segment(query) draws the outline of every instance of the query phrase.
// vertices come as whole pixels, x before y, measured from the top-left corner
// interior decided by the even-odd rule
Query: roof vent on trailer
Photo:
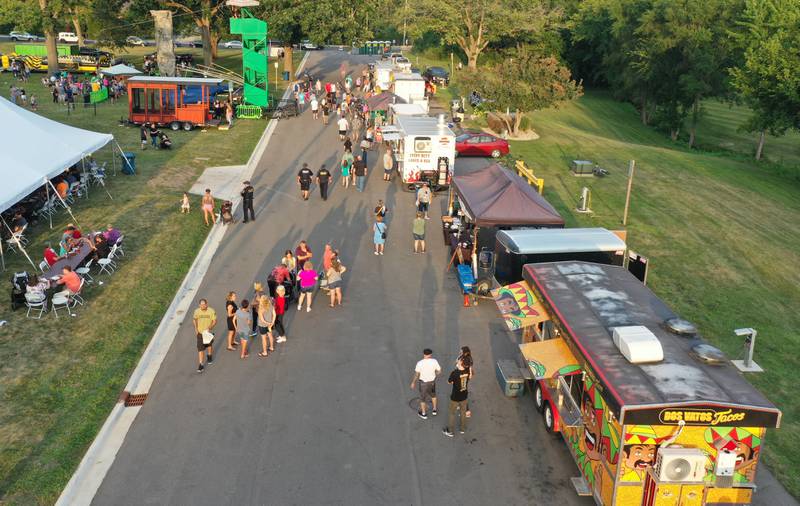
[[[645,326],[612,327],[612,332],[613,342],[628,361],[634,364],[658,362],[663,360],[663,350],[660,342],[656,336]]]
[[[686,337],[693,337],[697,335],[697,328],[690,322],[681,318],[676,317],[665,320],[664,324],[665,328],[674,334]]]

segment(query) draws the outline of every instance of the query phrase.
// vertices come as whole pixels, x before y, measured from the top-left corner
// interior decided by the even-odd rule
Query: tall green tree
[[[540,33],[553,24],[560,16],[560,10],[551,8],[542,1],[536,0],[409,0],[408,21],[409,34],[416,39],[428,32],[437,33],[445,43],[457,45],[464,53],[467,59],[468,68],[475,69],[479,58],[490,44],[505,40],[521,39]]]
[[[459,77],[459,82],[469,89],[474,89],[487,99],[494,110],[501,112],[500,116],[506,124],[507,131],[513,135],[518,133],[523,116],[531,114],[535,111],[558,106],[564,102],[576,99],[583,94],[582,86],[573,80],[569,69],[553,57],[542,57],[527,48],[520,48],[515,57],[479,71],[469,69]],[[514,111],[513,118],[501,113],[507,110]]]
[[[794,0],[747,0],[737,37],[743,48],[743,63],[730,70],[733,87],[753,112],[744,127],[746,131],[760,133],[755,155],[756,161],[761,159],[767,134],[774,136],[784,135],[789,129],[800,129],[800,3]]]

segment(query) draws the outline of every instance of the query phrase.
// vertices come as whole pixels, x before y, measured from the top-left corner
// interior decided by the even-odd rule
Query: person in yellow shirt
[[[193,322],[196,335],[196,339],[198,355],[198,367],[197,372],[201,374],[204,370],[204,358],[207,358],[208,365],[213,364],[213,338],[206,343],[203,335],[206,331],[211,332],[217,322],[217,318],[215,310],[209,307],[206,299],[199,300],[199,306],[195,311],[193,317]]]

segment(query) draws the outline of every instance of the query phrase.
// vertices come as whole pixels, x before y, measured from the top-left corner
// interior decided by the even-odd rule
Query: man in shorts
[[[417,362],[415,369],[415,373],[410,386],[413,391],[418,380],[419,382],[420,408],[417,415],[422,419],[427,419],[427,403],[430,402],[432,407],[431,414],[437,416],[437,402],[435,386],[436,377],[441,373],[441,368],[437,360],[432,357],[432,350],[427,348],[423,350],[423,359]]]
[[[308,201],[309,191],[312,179],[314,175],[313,171],[309,168],[307,163],[304,163],[301,169],[298,173],[297,179],[301,189],[301,198]]]
[[[421,188],[417,192],[417,198],[416,203],[417,207],[417,211],[424,214],[424,219],[429,219],[428,215],[429,205],[432,197],[432,193],[427,182],[424,182]]]
[[[340,141],[344,141],[347,136],[347,132],[349,125],[347,120],[343,115],[337,122],[338,131],[339,135]]]
[[[426,253],[425,240],[425,233],[426,223],[421,212],[417,212],[412,224],[412,233],[414,241],[414,253]]]
[[[393,168],[394,168],[394,159],[391,148],[387,148],[383,156],[383,167],[384,171],[383,178],[384,181],[390,181]]]
[[[204,370],[204,358],[207,358],[208,365],[213,364],[213,338],[206,343],[203,335],[206,331],[210,332],[217,323],[217,318],[215,310],[209,307],[206,299],[200,299],[199,306],[195,311],[193,317],[193,322],[196,335],[196,344],[198,355],[198,365],[197,372],[201,374]]]
[[[234,325],[237,338],[241,344],[240,358],[244,359],[250,355],[247,351],[252,321],[251,316],[251,311],[249,307],[249,300],[243,299],[239,308],[234,315]]]

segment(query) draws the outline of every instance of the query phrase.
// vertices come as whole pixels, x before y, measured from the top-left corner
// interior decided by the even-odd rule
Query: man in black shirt
[[[443,434],[449,437],[454,437],[456,411],[459,410],[460,426],[459,434],[464,434],[467,427],[467,409],[468,387],[470,372],[468,368],[464,366],[462,360],[459,360],[455,369],[449,375],[448,382],[452,387],[448,411],[448,426],[443,429]]]
[[[322,164],[316,176],[318,184],[320,188],[320,192],[323,202],[327,200],[328,185],[331,177],[331,173],[327,169],[325,164]]]
[[[308,200],[309,191],[311,182],[314,175],[313,171],[308,168],[308,164],[304,163],[301,169],[298,173],[297,179],[301,189],[301,196],[304,200]]]
[[[254,193],[254,189],[249,181],[244,181],[243,184],[245,185],[244,189],[240,193],[243,199],[243,223],[248,223],[248,211],[251,220],[255,221],[254,208],[253,210]]]
[[[353,167],[356,178],[357,191],[362,192],[364,191],[366,181],[367,171],[366,163],[362,159],[361,155],[357,155]]]

